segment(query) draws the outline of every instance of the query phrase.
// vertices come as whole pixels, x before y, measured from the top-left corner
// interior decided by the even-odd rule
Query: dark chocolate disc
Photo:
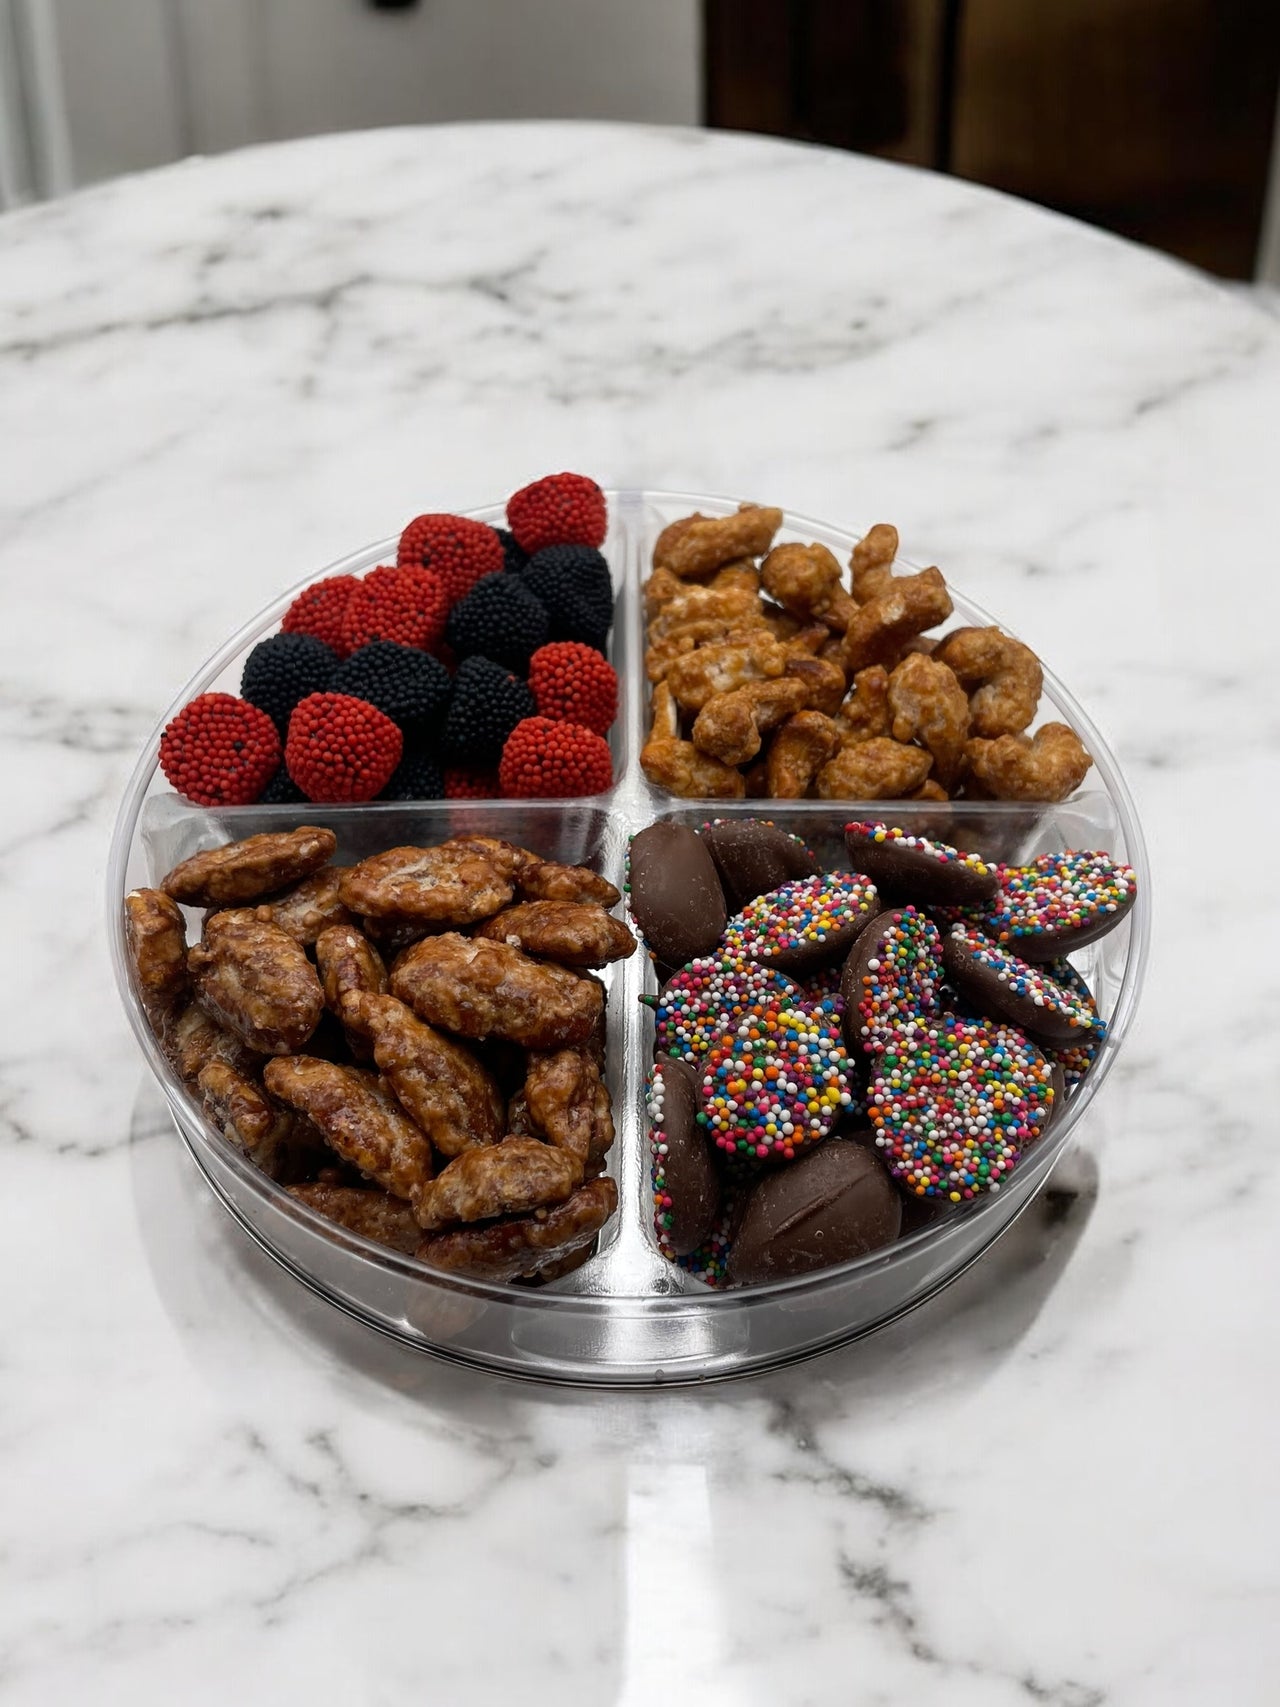
[[[1072,991],[1081,1002],[1087,1004],[1094,1017],[1092,1028],[1069,1044],[1059,1047],[1045,1046],[1045,1053],[1051,1061],[1062,1069],[1068,1094],[1072,1092],[1089,1071],[1107,1035],[1107,1023],[1098,1012],[1095,1000],[1085,980],[1069,961],[1062,960],[1050,963],[1049,968],[1057,982]]]
[[[667,1256],[687,1256],[706,1241],[715,1225],[721,1205],[721,1183],[705,1137],[697,1121],[697,1085],[694,1071],[683,1061],[666,1056],[655,1063],[650,1082],[648,1110],[651,1122],[655,1231],[660,1247]]]
[[[727,921],[727,909],[720,879],[710,852],[694,829],[671,821],[660,821],[637,833],[631,842],[629,865],[629,906],[647,945],[658,959],[677,967],[711,951],[717,944]]]
[[[794,879],[815,874],[819,868],[813,855],[800,839],[767,822],[755,819],[739,820],[718,820],[702,827],[701,836],[713,855],[730,909],[739,911],[754,899]]]
[[[1035,966],[993,942],[973,926],[955,922],[943,936],[943,968],[956,990],[984,1015],[1007,1020],[1040,1044],[1059,1046],[1079,1041],[1093,1028],[1097,1012],[1091,1000],[1055,978],[1048,968]]]
[[[732,1284],[753,1285],[807,1273],[857,1258],[893,1242],[899,1235],[902,1211],[899,1196],[874,1151],[858,1143],[828,1142],[795,1163],[762,1176],[751,1193],[728,1259],[728,1276]]]
[[[880,908],[877,892],[871,882],[856,874],[833,872],[796,879],[748,903],[726,925],[722,941],[725,953],[787,972],[806,974],[843,961],[862,929]]]
[[[882,1049],[892,1038],[907,1036],[921,1021],[928,1023],[940,1010],[941,957],[939,931],[929,918],[910,905],[878,915],[861,931],[846,961],[841,980],[843,1034],[849,1051]]]
[[[1000,887],[994,902],[969,918],[997,942],[1027,960],[1037,963],[1065,956],[1105,934],[1121,922],[1136,900],[1137,886],[1134,870],[1103,853],[1068,851],[1043,855],[1028,865],[1000,868]]]
[[[976,905],[992,900],[998,891],[998,871],[978,856],[897,827],[874,821],[857,821],[845,825],[845,842],[855,869],[872,878],[886,903],[927,905]]]

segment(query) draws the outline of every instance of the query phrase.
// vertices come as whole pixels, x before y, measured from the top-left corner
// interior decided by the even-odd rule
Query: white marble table
[[[0,221],[1,919],[9,948],[0,1101],[0,1703],[18,1704],[543,1703],[1142,1707],[1276,1701],[1277,1287],[1277,849],[1276,542],[1280,535],[1280,327],[1184,268],[996,195],[857,158],[702,134],[541,125],[379,133],[246,153],[131,180]],[[466,507],[557,466],[583,466],[605,483],[740,491],[853,525],[895,519],[910,557],[937,563],[1038,647],[1093,710],[1126,764],[1149,830],[1158,887],[1153,971],[1139,1027],[1057,1192],[951,1293],[877,1339],[788,1372],[703,1393],[610,1397],[522,1388],[413,1357],[344,1322],[272,1269],[212,1205],[158,1114],[108,981],[99,892],[114,801],[151,720],[210,648],[282,584],[426,508]]]

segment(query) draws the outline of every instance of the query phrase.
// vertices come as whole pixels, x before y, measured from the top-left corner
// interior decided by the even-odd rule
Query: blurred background
[[[0,206],[13,206],[119,173],[244,144],[348,128],[480,118],[586,117],[733,128],[798,138],[925,165],[1024,196],[1173,253],[1228,278],[1280,283],[1280,147],[1276,125],[1280,56],[1280,5],[1271,0],[565,0],[0,0]]]

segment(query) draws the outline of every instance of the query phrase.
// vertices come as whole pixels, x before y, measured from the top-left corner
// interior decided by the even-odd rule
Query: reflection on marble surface
[[[0,1058],[0,1466],[0,1698],[7,1707],[58,1703],[495,1702],[887,1703],[1139,1707],[1272,1701],[1278,1661],[1272,1424],[1280,1182],[1267,1164],[1274,1122],[1280,749],[1274,705],[1280,326],[1187,270],[1001,197],[852,157],[700,134],[537,126],[382,133],[247,153],[151,175],[0,220],[0,755],[0,928],[14,949]],[[484,503],[550,468],[580,465],[607,484],[737,491],[857,527],[880,517],[1034,645],[1097,717],[1133,782],[1156,869],[1154,964],[1141,1016],[1073,1165],[1080,1173],[942,1299],[871,1341],[796,1369],[704,1393],[582,1395],[528,1389],[420,1359],[331,1314],[245,1244],[162,1131],[131,1132],[140,1069],[106,969],[99,897],[111,816],[136,748],[162,707],[211,648],[284,584],[422,510]]]

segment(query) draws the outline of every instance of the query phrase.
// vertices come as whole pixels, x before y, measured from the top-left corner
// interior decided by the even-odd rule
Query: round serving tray
[[[399,802],[340,807],[252,806],[205,811],[170,793],[155,764],[162,724],[198,692],[237,691],[244,654],[275,626],[300,587],[331,573],[357,573],[395,556],[388,539],[317,571],[258,614],[196,673],[149,738],[122,800],[107,867],[109,935],[117,986],[146,1059],[166,1097],[178,1132],[220,1202],[275,1261],[323,1298],[370,1326],[424,1352],[514,1376],[585,1385],[640,1386],[716,1380],[783,1365],[868,1334],[931,1298],[983,1255],[1040,1191],[1104,1082],[1130,1027],[1143,979],[1149,936],[1149,868],[1133,802],[1114,757],[1084,712],[1047,669],[1041,715],[1073,724],[1095,758],[1088,788],[1063,804],[680,801],[653,789],[638,766],[648,707],[640,589],[658,531],[681,514],[730,514],[739,500],[696,494],[627,490],[608,493],[611,522],[605,546],[619,596],[611,650],[620,681],[620,713],[613,732],[614,784],[606,793],[580,801]],[[664,815],[697,824],[709,817],[767,816],[845,866],[841,826],[852,817],[875,816],[1011,861],[1066,847],[1102,848],[1135,867],[1138,900],[1122,926],[1075,958],[1110,1026],[1093,1068],[1044,1142],[1021,1164],[1004,1190],[860,1260],[797,1279],[738,1291],[712,1291],[660,1256],[653,1241],[644,1081],[652,1057],[652,1018],[638,998],[657,989],[653,969],[642,954],[608,969],[608,1078],[618,1135],[609,1164],[619,1187],[620,1209],[592,1260],[561,1281],[535,1289],[459,1279],[350,1233],[293,1200],[206,1120],[160,1052],[130,981],[120,902],[129,888],[154,882],[177,861],[202,847],[303,821],[331,827],[343,862],[398,843],[428,843],[466,832],[496,834],[562,861],[591,863],[621,887],[628,838]],[[788,512],[778,538],[822,541],[844,561],[859,535]],[[952,586],[957,621],[994,620]],[[501,505],[467,513],[500,525]]]

